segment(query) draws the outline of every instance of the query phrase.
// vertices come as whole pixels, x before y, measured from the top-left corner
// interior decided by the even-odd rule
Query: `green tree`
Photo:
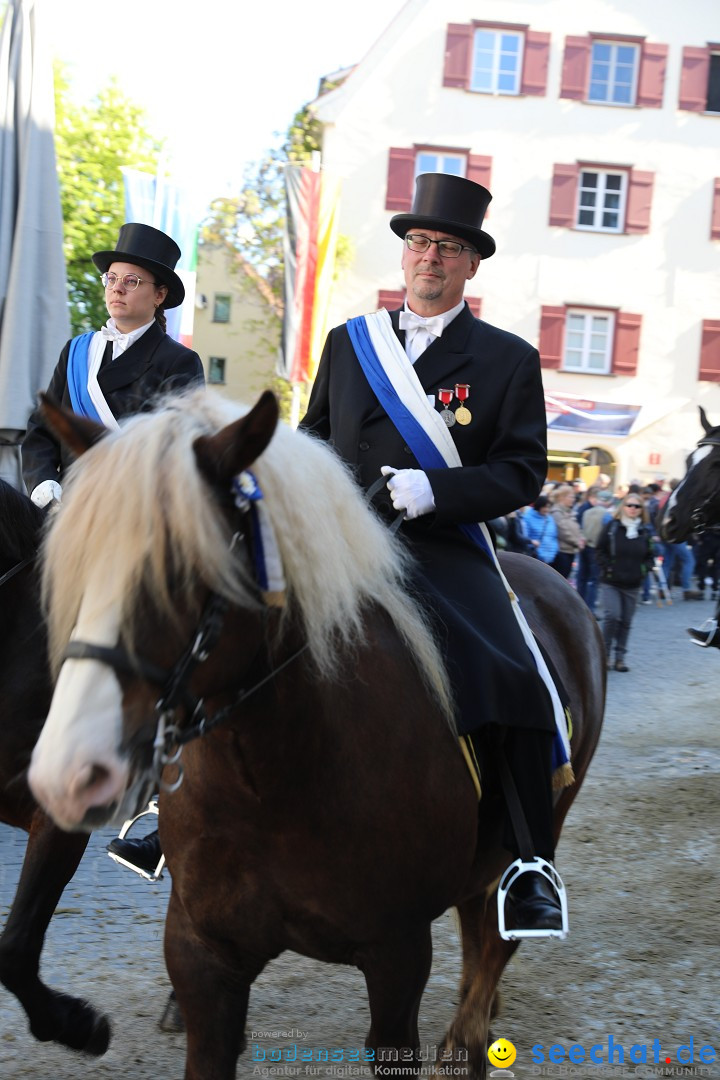
[[[71,324],[74,335],[101,325],[108,319],[102,288],[90,257],[93,252],[114,248],[119,230],[125,219],[122,166],[128,166],[155,173],[162,146],[148,131],[144,109],[127,98],[114,78],[88,105],[77,105],[71,98],[68,81],[61,67],[55,66],[56,129],[55,139],[64,226],[64,247],[67,269]]]

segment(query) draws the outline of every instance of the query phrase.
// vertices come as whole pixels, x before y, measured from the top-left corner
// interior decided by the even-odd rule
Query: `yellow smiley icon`
[[[500,1068],[512,1066],[516,1058],[516,1050],[514,1046],[510,1041],[501,1038],[494,1041],[488,1050],[488,1058],[491,1064]]]

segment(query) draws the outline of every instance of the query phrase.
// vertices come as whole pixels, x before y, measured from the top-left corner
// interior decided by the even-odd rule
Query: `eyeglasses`
[[[134,274],[127,274],[120,277],[116,274],[112,272],[102,273],[101,280],[105,289],[114,288],[119,282],[128,291],[135,291],[141,283],[148,282],[156,286],[160,284],[149,279],[143,279]]]
[[[634,503],[633,504],[627,503],[625,503],[625,508],[628,509],[641,509],[643,508],[642,504],[638,504]]]
[[[446,258],[458,258],[463,250],[467,250],[477,255],[476,250],[459,242],[445,239],[438,240],[434,240],[422,234],[408,233],[405,237],[405,241],[408,248],[415,252],[422,253],[428,251],[432,244],[436,244],[441,257]]]

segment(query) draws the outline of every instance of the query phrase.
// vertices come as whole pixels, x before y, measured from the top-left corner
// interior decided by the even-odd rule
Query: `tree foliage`
[[[162,146],[148,131],[145,111],[125,95],[114,78],[89,104],[77,105],[71,98],[68,81],[61,67],[55,68],[55,93],[56,119],[55,140],[64,227],[64,248],[67,270],[71,323],[74,334],[102,325],[107,318],[103,291],[91,259],[92,252],[113,249],[125,217],[122,166],[128,166],[155,173]]]

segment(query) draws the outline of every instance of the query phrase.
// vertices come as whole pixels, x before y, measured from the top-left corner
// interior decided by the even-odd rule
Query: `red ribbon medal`
[[[472,419],[472,415],[468,408],[464,404],[469,397],[470,388],[470,384],[456,384],[455,389],[455,395],[460,403],[460,407],[455,412],[454,419],[462,425],[466,425],[470,423]]]
[[[448,427],[452,427],[456,421],[455,414],[448,408],[453,399],[453,390],[441,387],[438,391],[438,396],[441,402],[444,406],[440,413],[441,416]]]

